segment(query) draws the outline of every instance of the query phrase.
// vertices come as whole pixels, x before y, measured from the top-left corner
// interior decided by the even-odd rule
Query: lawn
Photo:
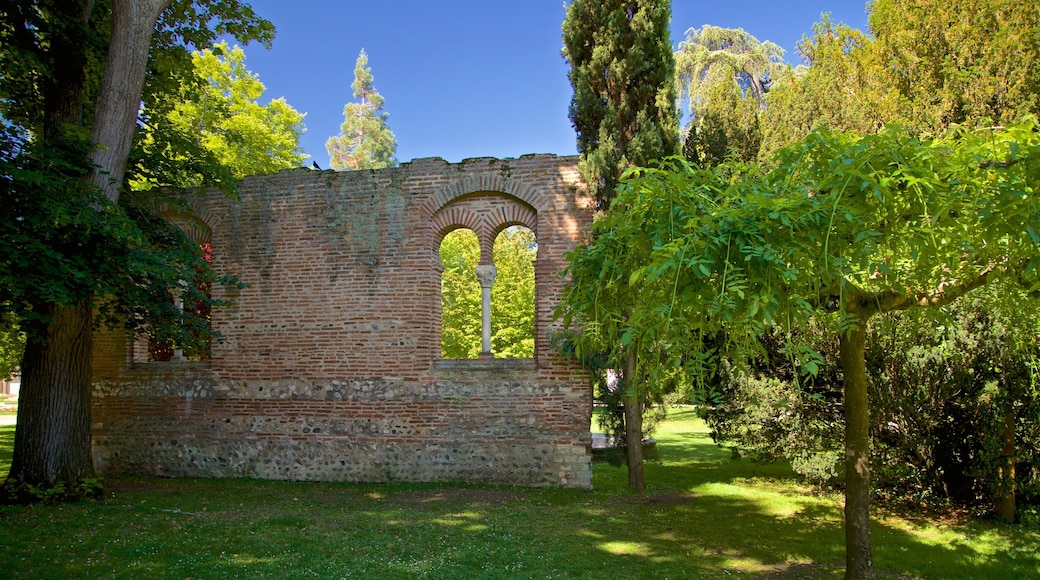
[[[739,575],[774,578],[829,578],[843,575],[843,538],[840,495],[818,492],[800,483],[786,467],[732,459],[730,453],[713,445],[704,427],[689,410],[674,411],[657,434],[661,460],[647,465],[648,493],[629,493],[625,470],[597,463],[593,491],[442,484],[370,485],[229,480],[140,479],[109,481],[106,501],[73,505],[0,508],[0,568],[6,577],[289,578],[317,577],[412,578],[713,578]],[[986,522],[906,516],[876,510],[873,530],[875,565],[883,578],[1030,578],[1040,576],[1040,530]],[[0,427],[0,469],[7,470],[14,427]]]

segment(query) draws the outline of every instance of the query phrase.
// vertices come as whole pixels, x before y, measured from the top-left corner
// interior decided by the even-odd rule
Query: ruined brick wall
[[[194,237],[211,244],[215,268],[248,282],[249,288],[215,287],[213,295],[231,300],[231,306],[214,311],[212,321],[225,340],[213,345],[210,362],[146,362],[140,349],[115,332],[99,334],[95,348],[94,449],[96,470],[107,477],[132,474],[356,481],[424,481],[445,480],[587,487],[592,483],[589,463],[591,392],[579,368],[551,353],[548,337],[566,251],[573,249],[591,218],[591,204],[583,193],[574,158],[539,155],[512,160],[474,159],[453,165],[438,159],[420,159],[392,169],[341,173],[300,169],[244,179],[238,202],[213,191],[190,199],[193,215],[177,218]],[[528,226],[537,236],[535,358],[528,360],[441,361],[439,241],[453,228],[472,228],[482,243],[482,263],[490,263],[493,237],[511,224]]]

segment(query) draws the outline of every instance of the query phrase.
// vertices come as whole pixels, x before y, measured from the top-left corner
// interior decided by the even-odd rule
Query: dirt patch
[[[678,505],[692,503],[695,498],[693,495],[677,493],[661,493],[650,495],[635,495],[625,496],[623,501],[627,503],[646,505]]]
[[[476,488],[441,488],[410,490],[387,496],[384,501],[396,504],[412,506],[435,505],[449,503],[461,503],[473,506],[497,505],[511,501],[517,501],[522,498],[521,494],[513,491],[507,490]]]

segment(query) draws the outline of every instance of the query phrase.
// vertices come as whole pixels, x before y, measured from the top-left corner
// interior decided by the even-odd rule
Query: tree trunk
[[[638,387],[637,374],[637,358],[634,349],[630,349],[626,356],[624,373],[625,387],[625,404],[626,455],[629,479],[629,487],[634,490],[645,491],[645,484],[643,466],[642,439],[642,396]]]
[[[152,32],[162,11],[171,4],[173,0],[114,0],[112,4],[112,35],[91,132],[92,141],[97,145],[91,156],[96,167],[92,180],[113,203],[117,201],[122,184],[141,99]]]
[[[869,520],[870,470],[869,465],[869,415],[865,353],[866,334],[864,317],[854,321],[855,326],[841,335],[839,345],[840,365],[844,374],[844,394],[846,470],[845,515],[846,549],[846,578],[857,580],[876,578],[873,567]]]
[[[1003,445],[1002,452],[1002,463],[999,474],[1000,490],[996,498],[995,507],[998,516],[1009,521],[1015,521],[1017,515],[1014,449],[1015,437],[1015,414],[1009,410],[1004,416],[1004,428],[1001,435]]]
[[[49,305],[43,308],[53,322],[29,331],[22,363],[22,379],[15,435],[14,455],[7,485],[48,488],[63,482],[71,492],[78,483],[94,474],[91,453],[91,355],[93,314],[88,299],[71,306]]]

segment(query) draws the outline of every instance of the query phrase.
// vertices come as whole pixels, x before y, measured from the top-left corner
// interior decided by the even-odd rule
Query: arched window
[[[439,251],[442,270],[441,281],[441,357],[447,359],[476,359],[481,351],[481,287],[475,275],[480,256],[480,246],[477,236],[472,230],[459,228],[450,232],[442,239]]]
[[[497,274],[491,293],[491,337],[492,353],[499,358],[534,358],[535,286],[534,262],[537,256],[537,244],[534,233],[528,228],[521,226],[511,226],[499,233],[494,242],[493,259]]]

